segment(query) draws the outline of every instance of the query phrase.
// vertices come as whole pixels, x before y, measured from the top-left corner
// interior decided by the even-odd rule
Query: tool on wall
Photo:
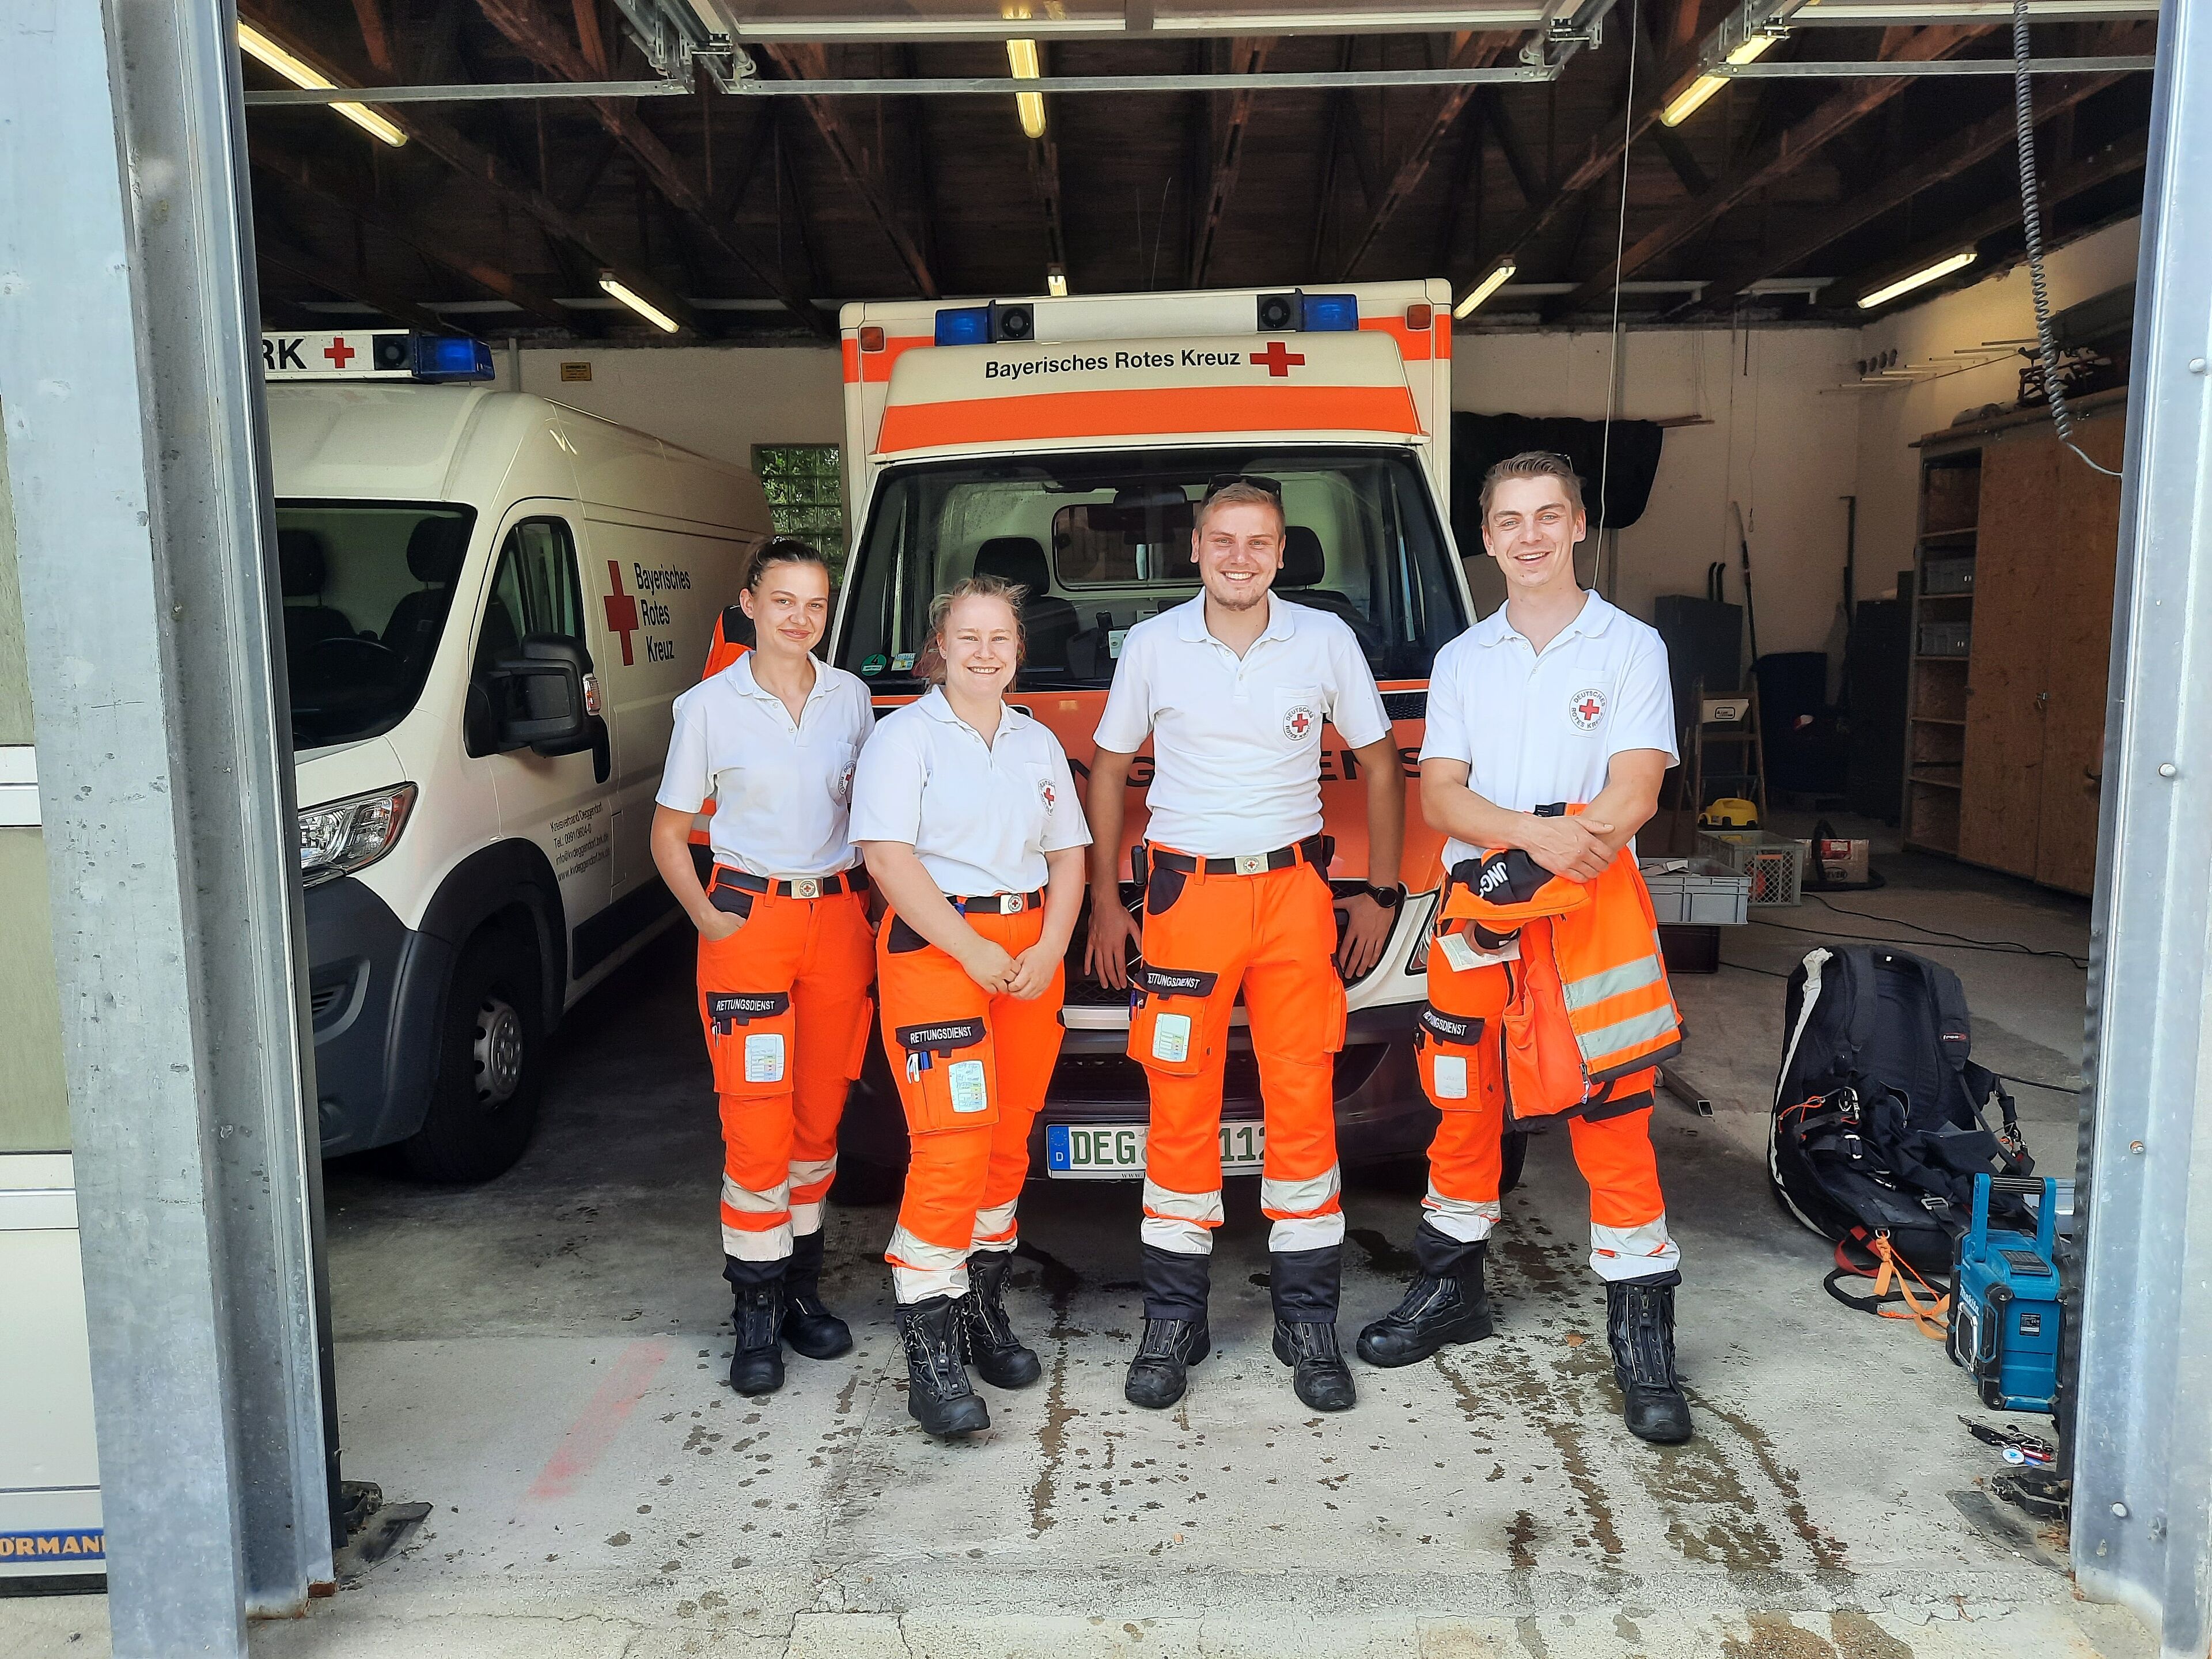
[[[1755,668],[1759,654],[1757,648],[1756,629],[1749,547],[1744,518],[1739,504],[1732,499],[1730,506],[1736,529],[1739,545],[1740,566],[1747,637],[1752,663]]]

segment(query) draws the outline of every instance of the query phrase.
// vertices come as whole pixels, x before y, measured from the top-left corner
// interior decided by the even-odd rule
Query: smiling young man
[[[1141,1243],[1146,1325],[1125,1388],[1131,1402],[1154,1409],[1173,1404],[1211,1344],[1206,1316],[1212,1231],[1223,1219],[1218,1130],[1231,1012],[1241,987],[1265,1105],[1261,1207],[1268,1217],[1274,1350],[1310,1409],[1348,1409],[1355,1391],[1335,1336],[1343,1233],[1333,1098],[1334,1062],[1346,1025],[1345,979],[1372,968],[1389,940],[1399,905],[1405,791],[1389,720],[1354,634],[1340,618],[1273,596],[1286,538],[1280,498],[1251,482],[1220,485],[1199,507],[1192,545],[1204,592],[1128,632],[1100,725],[1087,799],[1093,835],[1089,970],[1109,987],[1127,983],[1124,951],[1140,929],[1119,902],[1117,861],[1129,764],[1149,733],[1156,744],[1147,843],[1137,854],[1144,912],[1128,1054],[1146,1069],[1151,1100]],[[1349,927],[1336,939],[1320,788],[1322,722],[1333,721],[1367,777],[1368,890],[1346,902]]]
[[[1400,1366],[1492,1331],[1482,1271],[1486,1237],[1499,1219],[1500,1137],[1505,1119],[1562,1115],[1591,1195],[1592,1267],[1607,1284],[1608,1331],[1628,1428],[1646,1441],[1678,1443],[1692,1434],[1688,1407],[1674,1376],[1674,1291],[1680,1279],[1649,1133],[1656,1066],[1679,1045],[1679,1026],[1632,839],[1655,812],[1661,781],[1676,758],[1665,648],[1656,631],[1578,586],[1573,556],[1587,529],[1578,478],[1562,457],[1528,452],[1493,465],[1481,487],[1483,542],[1505,577],[1507,603],[1437,653],[1421,760],[1421,803],[1427,823],[1447,835],[1448,887],[1431,954],[1421,1062],[1423,1086],[1442,1113],[1415,1249],[1419,1271],[1400,1307],[1363,1330],[1358,1351],[1370,1364]]]

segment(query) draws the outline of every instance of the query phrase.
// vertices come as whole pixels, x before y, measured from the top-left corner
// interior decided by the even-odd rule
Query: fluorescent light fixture
[[[1058,299],[1068,297],[1068,284],[1064,267],[1056,264],[1048,266],[1047,287],[1048,296]]]
[[[1725,83],[1727,76],[1705,73],[1693,81],[1662,113],[1661,121],[1670,128],[1679,125],[1698,109]],[[1726,54],[1726,63],[1739,67],[1757,61],[1784,36],[1762,27],[1747,35]]]
[[[1009,39],[1006,44],[1012,75],[1017,79],[1033,80],[1039,78],[1041,71],[1037,45],[1034,39]],[[1042,94],[1036,93],[1018,93],[1016,98],[1018,113],[1024,135],[1033,140],[1042,138],[1047,129]]]
[[[679,331],[676,321],[620,281],[612,271],[601,273],[599,286],[604,292],[664,331],[672,334]]]
[[[1869,309],[1939,279],[1973,263],[1978,256],[1975,250],[1968,249],[1947,257],[1861,297],[1856,303],[1860,308]]]
[[[337,85],[270,38],[241,20],[237,26],[240,50],[302,88],[329,89]],[[329,106],[386,144],[397,147],[406,143],[406,135],[393,124],[357,102],[340,102]]]
[[[1455,318],[1464,318],[1472,313],[1515,275],[1517,267],[1514,261],[1509,259],[1501,263],[1458,303],[1452,313]]]

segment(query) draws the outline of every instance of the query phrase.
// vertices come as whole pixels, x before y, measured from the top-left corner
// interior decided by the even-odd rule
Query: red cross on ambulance
[[[1249,354],[1251,363],[1266,366],[1271,378],[1286,378],[1291,366],[1304,366],[1307,360],[1303,354],[1288,352],[1281,340],[1270,341],[1264,352]]]
[[[354,356],[358,355],[357,350],[348,344],[342,335],[334,337],[322,354],[336,369],[343,370]]]
[[[611,560],[608,563],[612,592],[603,600],[609,630],[620,634],[624,665],[634,665],[634,658],[630,635],[641,625],[636,599],[624,592],[619,563]]]

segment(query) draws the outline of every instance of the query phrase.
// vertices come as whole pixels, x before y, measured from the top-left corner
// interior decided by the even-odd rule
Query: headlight
[[[311,886],[361,870],[384,856],[397,842],[416,796],[416,786],[410,782],[388,790],[301,811],[298,814],[300,867],[304,886]]]
[[[1404,971],[1407,977],[1419,977],[1425,975],[1429,942],[1433,936],[1433,931],[1443,895],[1441,888],[1437,894],[1429,896],[1421,927],[1413,944]]]

